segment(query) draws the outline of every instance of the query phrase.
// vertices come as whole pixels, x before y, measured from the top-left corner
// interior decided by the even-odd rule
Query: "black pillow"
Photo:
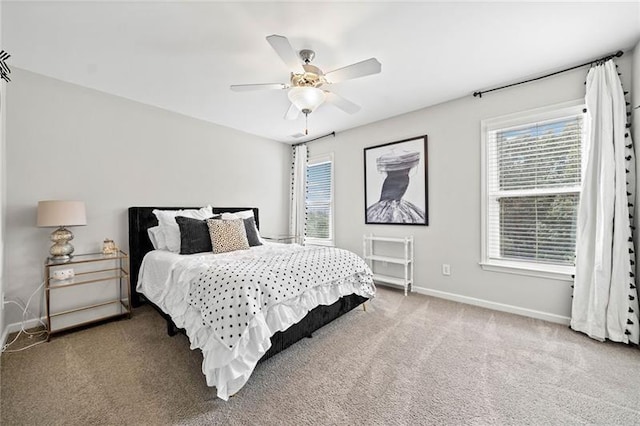
[[[263,245],[260,241],[256,226],[254,216],[243,219],[247,238],[250,247]]]
[[[192,254],[204,252],[213,252],[209,231],[206,220],[195,219],[181,216],[176,216],[175,218],[180,230],[180,254]],[[211,217],[214,218],[220,218],[220,215]]]

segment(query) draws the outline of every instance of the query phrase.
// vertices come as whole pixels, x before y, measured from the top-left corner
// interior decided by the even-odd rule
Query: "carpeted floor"
[[[148,306],[135,310],[132,320],[122,320],[52,338],[51,342],[14,354],[2,354],[1,425],[168,424],[195,425],[232,424],[502,424],[623,424],[640,424],[640,350],[615,343],[599,343],[559,325],[414,294],[404,298],[401,292],[380,287],[377,299],[367,304],[367,313],[358,308],[257,367],[247,385],[228,402],[217,399],[201,373],[201,354],[190,350],[186,336],[167,337],[163,319]]]

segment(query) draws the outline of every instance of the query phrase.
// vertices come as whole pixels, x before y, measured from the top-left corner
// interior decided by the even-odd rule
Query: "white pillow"
[[[243,211],[231,213],[229,212],[222,213],[221,219],[223,220],[246,219],[250,217],[254,217],[254,213],[253,210],[247,210]],[[254,221],[255,230],[259,241],[264,244],[265,240],[261,236],[259,230]]]
[[[224,220],[232,220],[240,218],[240,219],[244,219],[255,216],[254,215],[253,210],[244,210],[246,211],[234,212],[235,213],[226,212],[222,213],[222,217],[220,217]]]
[[[160,225],[147,229],[149,238],[155,250],[167,250],[166,243]]]
[[[203,220],[213,217],[212,206],[207,206],[197,210],[153,210],[154,215],[156,215],[163,235],[167,250],[176,253],[180,253],[180,232],[179,227],[175,219],[176,216],[180,216]]]

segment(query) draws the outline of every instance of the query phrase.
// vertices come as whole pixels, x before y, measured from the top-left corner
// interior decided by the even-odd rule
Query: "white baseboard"
[[[486,308],[498,311],[506,312],[528,317],[539,319],[568,326],[570,323],[570,318],[554,314],[500,303],[446,292],[420,287],[414,287],[412,290],[418,293],[430,296],[454,301],[462,303]]]
[[[0,347],[4,347],[7,341],[9,334],[15,332],[20,331],[22,327],[22,322],[18,322],[16,323],[8,324],[5,328],[2,334]],[[46,319],[47,318],[43,317],[39,319],[35,318],[25,321],[24,325],[27,330],[34,327],[41,325],[40,321],[45,322],[46,324]]]
[[[570,318],[554,314],[500,303],[436,290],[420,287],[413,287],[412,290],[417,293],[438,298],[449,300],[471,305],[478,306],[498,311],[506,312],[528,317],[539,319],[568,326],[570,323]],[[20,331],[22,323],[18,322],[16,323],[8,324],[2,334],[1,343],[0,347],[6,343],[7,338],[10,333]],[[36,317],[25,322],[25,328],[37,327],[40,323]],[[44,322],[46,318],[40,318]]]
[[[7,340],[7,339],[9,332],[9,327],[5,327],[5,328],[2,333],[2,335],[0,339],[0,348],[3,348]]]

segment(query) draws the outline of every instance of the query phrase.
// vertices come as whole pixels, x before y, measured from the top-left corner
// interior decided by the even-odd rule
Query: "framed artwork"
[[[427,135],[417,137],[366,148],[364,150],[365,180],[365,224],[428,225],[427,139]]]

